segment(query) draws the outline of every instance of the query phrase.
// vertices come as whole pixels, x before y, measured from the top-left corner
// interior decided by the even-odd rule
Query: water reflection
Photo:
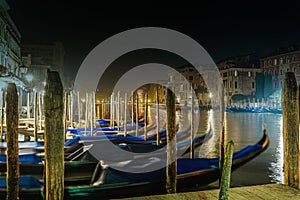
[[[249,145],[254,144],[259,141],[263,134],[262,129],[263,124],[267,124],[267,130],[270,140],[269,148],[259,156],[235,171],[232,175],[232,186],[237,186],[270,183],[283,183],[283,147],[281,129],[282,131],[282,117],[280,114],[258,113],[226,113],[225,118],[225,141],[234,140],[234,150],[237,151]],[[210,119],[213,125],[214,134],[212,138],[199,149],[197,149],[197,153],[198,157],[214,157],[218,156],[219,143],[220,123],[219,115],[218,111],[210,111],[206,114],[202,110],[201,117],[202,121],[201,122],[203,127],[206,127],[205,123]],[[201,130],[203,134],[205,131]]]

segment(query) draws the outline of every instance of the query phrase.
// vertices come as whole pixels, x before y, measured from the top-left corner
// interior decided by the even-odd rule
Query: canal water
[[[268,148],[261,154],[232,173],[231,183],[233,187],[238,186],[255,185],[269,183],[283,183],[283,147],[281,130],[282,131],[282,114],[258,113],[225,113],[225,140],[228,141],[233,140],[234,144],[234,151],[237,151],[249,145],[254,144],[260,140],[263,135],[262,127],[264,123],[266,126],[270,141]],[[213,137],[209,140],[200,148],[197,149],[196,154],[199,157],[218,157],[220,126],[220,116],[218,111],[213,110],[209,111],[200,111],[201,118],[200,123],[200,132],[205,132],[207,125],[207,121],[211,121],[214,132]],[[218,182],[210,184],[211,187],[218,187]]]

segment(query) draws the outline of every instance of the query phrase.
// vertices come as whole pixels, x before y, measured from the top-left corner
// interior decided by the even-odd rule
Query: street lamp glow
[[[32,82],[33,78],[33,75],[31,74],[27,74],[25,77],[28,82]]]

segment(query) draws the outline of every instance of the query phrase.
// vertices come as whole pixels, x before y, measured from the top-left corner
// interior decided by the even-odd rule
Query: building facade
[[[250,54],[245,56],[239,56],[225,59],[217,63],[223,82],[225,90],[225,101],[230,102],[233,100],[238,100],[244,98],[254,98],[257,96],[257,92],[258,88],[263,86],[257,84],[257,75],[262,72],[259,66],[257,56],[254,54]]]
[[[21,79],[24,74],[27,70],[19,68],[21,61],[21,35],[16,26],[11,18],[8,13],[9,7],[5,0],[0,0],[0,82],[3,86],[11,82],[22,88],[25,88],[25,86]]]
[[[57,42],[53,44],[26,44],[22,45],[22,57],[24,61],[25,65],[29,67],[27,74],[27,81],[29,81],[32,86],[38,89],[42,88],[46,80],[46,73],[48,69],[59,72],[62,82],[64,82],[64,56],[65,54],[63,45],[61,42]]]
[[[284,79],[284,76],[285,72],[294,72],[296,76],[298,84],[300,81],[300,50],[299,45],[293,45],[286,48],[280,49],[279,49],[271,55],[260,59],[260,66],[263,72],[266,79],[266,94],[270,94],[277,90],[282,88],[282,84]]]

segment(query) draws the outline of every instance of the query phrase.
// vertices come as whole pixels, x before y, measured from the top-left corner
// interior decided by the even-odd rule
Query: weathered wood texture
[[[175,102],[175,94],[169,89],[167,89],[166,105],[167,119],[167,156],[166,177],[166,189],[168,193],[176,193],[177,177],[177,163],[176,156],[177,158],[176,139],[176,129]]]
[[[5,111],[4,113],[5,99],[5,93],[6,92],[2,91],[1,104],[1,133],[0,142],[3,142],[3,133],[4,119],[4,115]]]
[[[230,189],[229,198],[231,200],[289,200],[300,200],[300,191],[285,185],[281,184],[267,184],[265,185],[249,186],[232,188]],[[218,189],[211,190],[192,192],[178,193],[174,194],[158,195],[147,196],[124,199],[123,200],[169,200],[169,199],[176,200],[193,200],[197,199],[206,200],[217,200],[219,191]]]
[[[63,200],[64,182],[64,123],[63,119],[64,113],[64,107],[63,96],[64,96],[62,83],[58,73],[48,71],[47,76],[47,83],[45,89],[44,103],[45,117],[45,160],[46,178],[45,182],[46,198],[48,200]]]
[[[34,141],[37,142],[38,140],[37,130],[38,124],[38,93],[36,92],[34,92]]]
[[[294,188],[299,189],[299,122],[298,115],[299,109],[298,92],[297,83],[294,72],[287,72],[285,75],[283,87],[282,92],[282,107],[283,129],[284,156],[284,183]]]
[[[18,115],[19,117],[18,110],[18,97],[15,83],[9,83],[8,85],[6,99],[6,116],[7,132],[6,136],[7,148],[7,176],[6,174],[7,182],[7,200],[15,200],[19,198],[19,175],[18,142]]]
[[[232,161],[233,153],[234,146],[233,141],[229,141],[226,147],[226,151],[224,159],[224,163],[222,171],[222,176],[220,184],[220,187],[219,200],[227,200],[230,186],[231,174]]]

